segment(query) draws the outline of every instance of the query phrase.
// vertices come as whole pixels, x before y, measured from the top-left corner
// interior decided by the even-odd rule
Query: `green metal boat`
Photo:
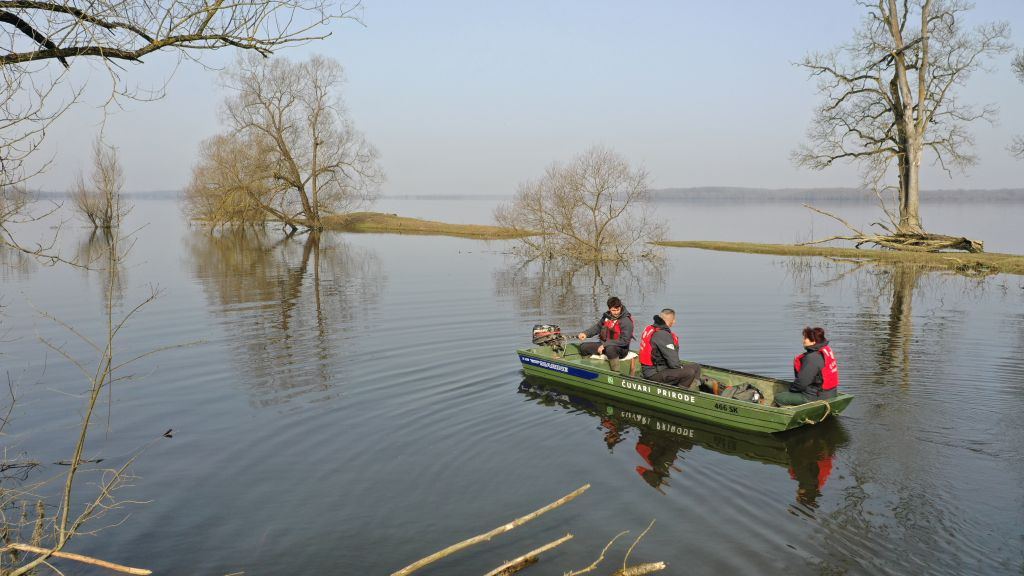
[[[715,379],[725,387],[750,384],[759,391],[762,403],[729,398],[708,392],[688,390],[643,379],[636,359],[621,360],[618,371],[612,371],[607,360],[581,356],[577,344],[566,344],[553,347],[546,345],[517,350],[525,374],[544,378],[612,398],[619,399],[661,412],[678,415],[736,429],[765,433],[776,433],[818,423],[843,411],[853,399],[852,395],[839,393],[835,398],[811,402],[796,406],[772,407],[776,392],[787,390],[790,382],[702,364],[702,375]]]

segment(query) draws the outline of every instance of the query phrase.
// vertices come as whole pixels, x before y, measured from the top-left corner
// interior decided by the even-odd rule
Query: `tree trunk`
[[[919,182],[920,164],[922,153],[921,138],[915,135],[908,137],[904,152],[905,161],[901,162],[901,167],[904,171],[900,179],[900,208],[898,232],[902,234],[924,234],[919,214],[920,197],[919,192]]]

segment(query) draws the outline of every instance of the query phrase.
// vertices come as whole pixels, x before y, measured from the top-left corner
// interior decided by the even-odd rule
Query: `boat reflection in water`
[[[584,393],[548,380],[531,376],[523,380],[519,392],[547,406],[558,405],[570,411],[583,411],[599,419],[604,441],[609,449],[626,440],[630,427],[638,432],[635,450],[645,462],[634,469],[648,485],[662,493],[671,475],[683,472],[674,464],[681,451],[689,451],[697,447],[785,468],[797,483],[796,501],[806,506],[817,507],[816,501],[829,478],[836,449],[848,443],[848,436],[839,419],[830,418],[815,426],[774,434],[760,434],[734,430],[676,416],[653,412],[598,396]]]

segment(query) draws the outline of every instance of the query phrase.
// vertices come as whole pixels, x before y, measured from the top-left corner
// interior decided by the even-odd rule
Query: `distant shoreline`
[[[738,201],[761,202],[812,202],[830,201],[848,203],[877,203],[878,199],[874,193],[855,188],[788,188],[778,189],[731,187],[692,187],[690,188],[674,188],[654,189],[650,191],[653,200],[658,202],[685,201]],[[1024,202],[1024,188],[1011,188],[1007,189],[965,189],[921,190],[922,203],[935,202]]]

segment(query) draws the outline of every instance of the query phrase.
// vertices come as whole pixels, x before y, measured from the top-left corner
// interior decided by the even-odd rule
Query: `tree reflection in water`
[[[6,283],[27,278],[34,272],[36,264],[30,256],[22,252],[6,246],[0,246],[0,280]]]
[[[854,325],[848,329],[867,335],[866,342],[857,342],[858,348],[870,350],[870,363],[877,368],[873,370],[870,384],[878,390],[890,389],[895,382],[904,392],[911,387],[911,347],[915,340],[913,307],[915,292],[930,280],[939,286],[954,273],[921,265],[896,262],[825,260],[810,258],[795,258],[786,260],[786,267],[803,298],[794,302],[793,308],[801,310],[799,316],[818,320],[824,325],[838,316],[819,299],[821,290],[848,281],[853,287],[852,293],[857,299],[857,309],[853,314]],[[941,315],[929,323],[929,338],[941,346],[941,335],[950,328]],[[835,332],[838,327],[825,325],[826,331]]]
[[[386,280],[378,255],[364,248],[349,245],[337,234],[310,234],[288,237],[251,227],[236,227],[187,238],[193,271],[215,308],[214,314],[225,319],[227,336],[237,353],[233,355],[256,404],[262,406],[276,405],[297,397],[306,397],[305,401],[318,401],[332,397],[339,369],[338,361],[354,355],[355,330],[351,326],[363,316],[365,308],[375,302]]]
[[[108,303],[116,307],[123,303],[126,281],[124,259],[125,255],[130,251],[133,241],[129,238],[122,237],[118,239],[119,250],[122,254],[112,254],[111,249],[113,242],[112,234],[117,233],[117,230],[94,228],[89,230],[86,236],[78,243],[76,251],[75,262],[83,266],[82,271],[90,275],[95,275],[103,297],[103,311],[107,309]]]
[[[495,274],[495,289],[497,296],[513,298],[522,314],[533,318],[575,326],[579,322],[592,323],[597,314],[604,310],[607,298],[612,295],[620,296],[634,315],[650,294],[661,291],[665,283],[664,258],[657,256],[619,261],[584,261],[564,257],[527,259],[513,258],[508,265]]]
[[[857,396],[849,416],[859,422],[855,443],[844,454],[844,479],[838,507],[818,517],[829,569],[858,566],[857,571],[885,569],[906,572],[922,566],[917,559],[928,558],[928,566],[935,571],[962,565],[964,547],[973,548],[988,540],[970,522],[1000,522],[998,512],[985,514],[984,520],[965,520],[959,502],[975,496],[979,479],[971,468],[990,466],[989,458],[1019,452],[1014,436],[1021,428],[1006,421],[1020,412],[1006,408],[1001,392],[1016,376],[1007,377],[994,370],[988,351],[999,331],[987,326],[971,326],[971,311],[989,312],[967,300],[991,300],[989,292],[1000,284],[970,270],[968,275],[911,264],[816,260],[790,268],[801,294],[793,306],[812,308],[823,323],[833,321],[833,335],[843,343],[840,362],[841,385]],[[844,542],[852,538],[862,539],[876,554],[871,558],[852,559]],[[822,303],[826,292],[843,298],[835,306]],[[1020,358],[1009,361],[1007,373],[1020,374]],[[936,547],[935,541],[956,539],[960,547]]]
[[[831,474],[833,459],[837,450],[849,442],[848,434],[839,419],[831,418],[816,426],[773,435],[743,432],[676,416],[658,413],[587,393],[537,377],[528,377],[520,385],[520,392],[544,405],[558,405],[572,412],[583,411],[600,420],[601,441],[611,450],[621,443],[632,444],[639,460],[633,469],[646,484],[663,494],[671,487],[670,477],[685,478],[686,471],[675,464],[680,454],[698,448],[786,468],[790,478],[797,482],[795,503],[807,508],[814,508]],[[690,460],[689,466],[699,465]],[[730,483],[723,479],[723,487]]]

